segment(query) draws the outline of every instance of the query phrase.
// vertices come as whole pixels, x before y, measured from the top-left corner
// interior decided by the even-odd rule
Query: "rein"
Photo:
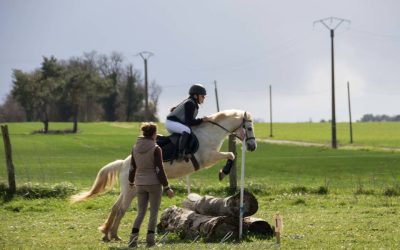
[[[234,136],[240,140],[241,140],[243,139],[239,137],[239,136],[232,132],[227,129],[221,125],[217,123],[212,121],[207,121],[210,123],[219,127],[225,131],[229,133],[229,134]],[[236,130],[235,128],[234,132]]]
[[[245,122],[247,121],[246,117],[246,113],[245,111],[244,116],[242,122],[237,128],[231,131],[230,131],[221,125],[217,123],[212,121],[207,121],[219,127],[230,134],[231,135],[235,136],[237,138],[242,141],[243,139],[238,136],[238,135],[233,132],[234,130],[235,132],[238,128],[243,127],[245,130],[245,135],[246,141],[252,139],[256,139],[253,137],[248,137],[247,135],[247,131],[245,127]]]

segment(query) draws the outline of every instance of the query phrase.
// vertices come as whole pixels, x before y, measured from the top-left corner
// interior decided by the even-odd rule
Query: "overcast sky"
[[[111,1],[97,0],[0,0],[0,97],[1,103],[10,91],[12,68],[31,71],[39,67],[43,56],[53,55],[59,59],[67,59],[94,50],[100,53],[109,54],[114,51],[122,53],[126,62],[143,72],[143,61],[134,55],[141,51],[152,51],[155,55],[149,59],[148,67],[149,79],[162,87],[159,106],[159,118],[164,121],[170,107],[187,97],[188,87],[194,83],[203,83],[208,91],[206,102],[200,109],[200,116],[217,112],[213,83],[215,79],[218,85],[220,109],[240,109],[249,111],[259,120],[269,121],[268,85],[272,86],[274,120],[284,122],[316,121],[331,119],[331,66],[329,30],[320,23],[313,26],[313,22],[331,16],[350,20],[351,24],[343,23],[335,30],[335,56],[337,121],[348,121],[347,92],[346,82],[350,82],[353,119],[359,119],[366,113],[395,115],[400,113],[400,0],[301,0],[260,1],[248,0],[141,0],[115,0]]]

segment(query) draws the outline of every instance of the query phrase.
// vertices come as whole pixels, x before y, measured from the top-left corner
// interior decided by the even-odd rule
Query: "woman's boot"
[[[153,232],[149,232],[146,237],[147,247],[151,247],[155,245],[155,233]]]
[[[136,248],[138,245],[137,244],[139,233],[139,229],[135,228],[133,228],[132,231],[128,244],[128,247],[131,248]]]

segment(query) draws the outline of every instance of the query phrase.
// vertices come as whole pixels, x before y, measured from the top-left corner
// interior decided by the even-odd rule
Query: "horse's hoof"
[[[121,241],[122,239],[118,236],[111,236],[111,239],[117,241]]]
[[[106,234],[102,239],[104,243],[105,242],[110,242],[110,240],[107,236]]]
[[[102,233],[106,235],[107,235],[107,231],[104,225],[100,225],[102,226],[98,227],[98,230]]]
[[[224,179],[225,175],[222,170],[219,170],[218,177],[220,182],[221,181]]]

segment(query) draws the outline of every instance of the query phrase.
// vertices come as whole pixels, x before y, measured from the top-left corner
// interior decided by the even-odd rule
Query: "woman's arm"
[[[135,176],[137,167],[135,161],[133,151],[132,149],[131,158],[131,166],[129,170],[129,178],[128,176],[129,181],[129,185],[132,186],[134,185]]]
[[[165,173],[162,158],[162,151],[160,147],[158,145],[154,151],[154,164],[157,176],[161,184],[163,185],[164,189],[165,190],[169,189],[169,185],[167,177]]]

